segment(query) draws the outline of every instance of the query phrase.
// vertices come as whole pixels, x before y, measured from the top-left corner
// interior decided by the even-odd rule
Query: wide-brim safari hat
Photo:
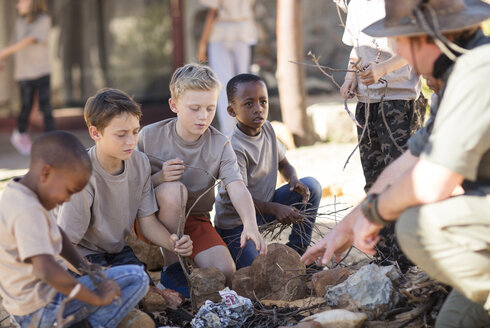
[[[385,0],[386,16],[365,28],[363,32],[368,35],[375,37],[406,36],[429,34],[417,17],[417,13],[423,15],[427,21],[434,25],[438,32],[448,32],[460,30],[477,25],[483,21],[490,17],[490,5],[479,0],[395,0]]]

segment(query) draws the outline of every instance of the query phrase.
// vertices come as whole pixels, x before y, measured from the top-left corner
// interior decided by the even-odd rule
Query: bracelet
[[[386,220],[382,218],[378,211],[377,205],[378,195],[377,193],[371,193],[373,194],[368,194],[364,200],[362,201],[361,206],[362,211],[365,217],[372,223],[380,225],[385,226],[391,223],[391,222]]]

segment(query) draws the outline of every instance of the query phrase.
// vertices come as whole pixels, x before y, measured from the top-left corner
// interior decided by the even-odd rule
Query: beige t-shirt
[[[236,127],[231,138],[231,143],[237,157],[237,161],[244,181],[254,198],[269,202],[273,199],[277,180],[278,169],[278,165],[285,157],[285,153],[284,148],[279,146],[274,130],[269,121],[265,121],[258,136],[248,136]],[[215,226],[221,229],[231,229],[242,224],[241,219],[232,204],[225,189],[220,186],[216,202],[216,207]]]
[[[215,178],[222,181],[226,186],[231,182],[242,179],[235,155],[228,138],[212,127],[208,128],[199,139],[194,142],[186,142],[176,133],[176,117],[145,126],[140,132],[138,143],[139,150],[147,154],[150,161],[152,174],[161,171],[163,162],[176,158],[181,158],[186,166],[183,175],[179,180],[186,186],[188,194],[187,210],[194,203],[196,199],[215,183]],[[215,199],[214,187],[201,198],[192,211],[191,215],[207,215],[212,209]]]
[[[346,45],[354,47],[356,54],[361,60],[360,66],[362,67],[369,62],[384,62],[395,55],[394,51],[388,44],[388,38],[374,38],[363,33],[363,29],[378,20],[384,18],[385,14],[385,4],[384,0],[350,0],[348,7],[348,14],[345,28],[342,40]],[[420,78],[408,64],[398,69],[389,73],[382,77],[388,82],[388,87],[384,100],[412,100],[417,99],[420,93],[421,85]],[[358,80],[358,100],[365,103],[370,102],[380,102],[382,96],[386,85],[382,83],[376,83],[369,86],[369,93],[367,87]]]
[[[42,13],[34,22],[28,23],[24,18],[20,17],[16,21],[14,41],[16,43],[23,40],[28,37],[33,37],[36,39],[36,43],[30,45],[18,51],[14,54],[15,62],[14,75],[15,81],[36,79],[49,74],[51,70],[48,41],[51,25],[51,21],[48,15]]]
[[[209,42],[241,41],[247,44],[255,44],[257,41],[257,31],[254,20],[253,9],[254,0],[200,0],[201,4],[207,7],[219,10],[209,38]]]
[[[0,199],[0,291],[5,309],[11,314],[20,316],[29,314],[47,305],[57,292],[56,290],[35,276],[33,272],[33,264],[25,261],[33,256],[44,254],[54,256],[57,262],[66,269],[64,261],[59,255],[62,249],[62,237],[60,230],[55,221],[41,204],[36,194],[28,188],[16,181],[10,181],[4,191]]]
[[[62,205],[58,214],[58,223],[64,230],[72,242],[77,245],[79,250],[84,256],[95,253],[119,253],[126,244],[124,239],[130,232],[135,219],[149,216],[158,210],[151,181],[150,166],[147,157],[139,151],[134,151],[130,159],[124,161],[124,171],[117,175],[111,175],[101,167],[96,154],[96,145],[88,150],[93,166],[92,175],[86,187],[79,193],[72,196],[70,201]]]

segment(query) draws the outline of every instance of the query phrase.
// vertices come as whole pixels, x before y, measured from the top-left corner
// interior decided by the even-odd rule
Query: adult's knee
[[[183,183],[176,181],[170,182],[165,182],[161,184],[155,188],[155,194],[157,202],[160,207],[165,206],[166,208],[171,207],[176,207],[180,208],[182,201],[187,202],[187,189]],[[181,194],[181,188],[182,186],[184,200],[181,199],[182,195]]]
[[[395,230],[397,239],[400,246],[403,252],[413,261],[417,264],[417,258],[421,254],[420,250],[424,248],[423,247],[420,236],[420,231],[424,231],[423,225],[421,226],[420,224],[418,207],[412,207],[403,212],[402,214],[396,222]]]

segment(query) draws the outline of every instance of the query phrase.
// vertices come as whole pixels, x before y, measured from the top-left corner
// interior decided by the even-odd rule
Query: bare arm
[[[141,232],[144,236],[146,238],[154,244],[176,253],[183,256],[187,256],[191,255],[193,246],[191,241],[188,235],[184,235],[180,240],[176,234],[170,234],[163,224],[158,220],[154,213],[150,216],[142,218],[138,218],[139,225],[141,230]]]
[[[44,281],[58,291],[66,295],[69,295],[79,282],[62,267],[57,263],[52,255],[43,254],[30,257],[29,259],[34,267],[33,273],[40,279]],[[74,297],[79,300],[95,306],[102,306],[110,304],[116,296],[117,298],[122,294],[120,288],[114,280],[105,280],[99,287],[97,292],[93,292],[82,284],[80,290]]]
[[[10,56],[16,52],[28,46],[28,45],[36,43],[36,39],[33,37],[28,37],[12,45],[7,47],[0,52],[0,60],[3,60]]]
[[[63,230],[63,229],[59,228],[62,236],[62,250],[60,254],[66,260],[72,265],[72,269],[75,269],[79,273],[77,269],[83,267],[87,267],[91,264],[86,260],[86,258],[82,256],[76,248],[76,246],[71,242],[69,238]]]
[[[217,8],[212,8],[208,10],[205,21],[202,34],[198,44],[198,48],[197,57],[198,61],[202,62],[206,61],[206,49],[209,38],[210,35],[217,15]]]
[[[387,74],[400,68],[408,64],[408,63],[402,56],[396,55],[383,62],[379,63],[370,62],[366,65],[364,65],[363,69],[359,73],[360,78],[360,82],[366,85],[370,85],[378,82],[379,79]]]
[[[253,202],[252,198],[243,181],[237,180],[226,185],[226,189],[231,201],[242,221],[244,227],[241,238],[241,246],[242,248],[247,240],[252,240],[255,244],[257,249],[262,254],[266,254],[266,244],[258,230]]]
[[[355,96],[357,88],[357,82],[356,73],[348,71],[345,76],[344,82],[340,89],[340,93],[343,98],[352,98]],[[358,70],[354,65],[358,60],[354,47],[353,47],[351,51],[347,67],[347,70]]]

